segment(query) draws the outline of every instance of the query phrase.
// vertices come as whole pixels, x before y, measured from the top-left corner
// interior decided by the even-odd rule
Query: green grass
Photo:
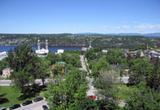
[[[22,92],[21,94],[20,90],[13,86],[7,87],[9,86],[3,86],[5,87],[0,86],[0,98],[5,98],[9,100],[7,103],[0,104],[0,107],[9,107],[15,104],[19,104],[25,101],[26,100],[31,100],[35,97],[40,95],[43,94],[44,90],[45,92],[45,89],[40,91],[41,92],[38,92],[35,94],[36,95],[29,98],[24,99],[22,100],[21,98],[21,101],[19,97],[22,96]]]
[[[17,88],[13,87],[0,87],[0,95],[4,94],[4,96],[3,97],[8,99],[9,101],[9,102],[2,104],[0,104],[0,107],[8,107],[12,105],[17,103],[21,103],[22,101],[23,100],[18,100],[18,98],[21,94],[19,90]]]

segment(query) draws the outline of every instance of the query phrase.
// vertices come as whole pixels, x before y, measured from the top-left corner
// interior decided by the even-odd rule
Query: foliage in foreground
[[[8,56],[7,61],[9,65],[13,70],[13,73],[11,74],[11,78],[16,86],[19,88],[25,97],[28,97],[32,94],[29,92],[33,92],[34,88],[35,90],[34,85],[35,79],[41,78],[43,83],[44,83],[44,79],[46,78],[47,74],[46,67],[48,66],[44,64],[41,59],[37,57],[30,46],[26,44],[22,44],[22,45],[17,46],[13,51],[9,52]],[[33,94],[34,96],[34,93]]]
[[[52,83],[48,88],[47,93],[46,91],[46,96],[49,103],[50,108],[56,110],[69,109],[67,110],[74,109],[79,109],[81,108],[81,104],[85,101],[86,97],[86,88],[87,90],[86,84],[85,77],[84,73],[82,73],[78,70],[74,68],[73,68],[67,75],[62,78],[63,77],[56,79],[57,83],[53,85]]]
[[[124,109],[127,110],[160,110],[160,93],[148,87],[143,83],[145,82],[141,83],[136,87],[139,88],[137,91],[132,92],[127,101],[127,104]]]

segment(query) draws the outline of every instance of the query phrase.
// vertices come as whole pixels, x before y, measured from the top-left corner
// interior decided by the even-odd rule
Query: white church
[[[35,53],[38,55],[36,56],[43,57],[47,56],[49,52],[48,47],[48,40],[45,41],[45,48],[42,48],[41,50],[40,45],[40,40],[38,38],[38,43],[37,44],[38,48],[39,49],[35,50]]]

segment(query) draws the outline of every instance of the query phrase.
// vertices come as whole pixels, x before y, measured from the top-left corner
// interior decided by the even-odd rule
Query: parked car
[[[0,108],[0,110],[7,110],[7,108]]]
[[[42,106],[43,110],[49,110],[48,106],[46,105],[44,105]]]
[[[24,102],[21,104],[24,106],[31,104],[33,102],[30,100],[28,100]]]
[[[36,102],[40,101],[44,99],[43,97],[36,97],[34,100],[34,102]]]
[[[19,104],[15,104],[9,108],[11,109],[9,110],[11,110],[21,107],[21,105]]]

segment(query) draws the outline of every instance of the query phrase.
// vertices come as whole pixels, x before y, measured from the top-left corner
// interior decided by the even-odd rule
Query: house
[[[102,53],[107,53],[109,51],[107,50],[102,50]]]
[[[58,49],[56,53],[57,54],[63,54],[64,53],[64,49]]]
[[[153,51],[149,51],[148,54],[148,56],[151,58],[155,57],[160,58],[160,52],[152,50]]]
[[[13,71],[11,68],[6,68],[2,70],[2,76],[3,78],[7,78],[10,77],[10,76]]]
[[[6,51],[2,51],[4,52],[0,52],[0,60],[2,60],[7,57],[8,57],[8,55]]]
[[[124,51],[124,56],[128,58],[142,57],[144,57],[145,56],[143,51],[142,50],[138,50],[132,51],[126,50],[128,51]]]
[[[129,81],[129,76],[125,75],[127,76],[123,75],[121,78],[121,82],[125,84],[127,84]]]

